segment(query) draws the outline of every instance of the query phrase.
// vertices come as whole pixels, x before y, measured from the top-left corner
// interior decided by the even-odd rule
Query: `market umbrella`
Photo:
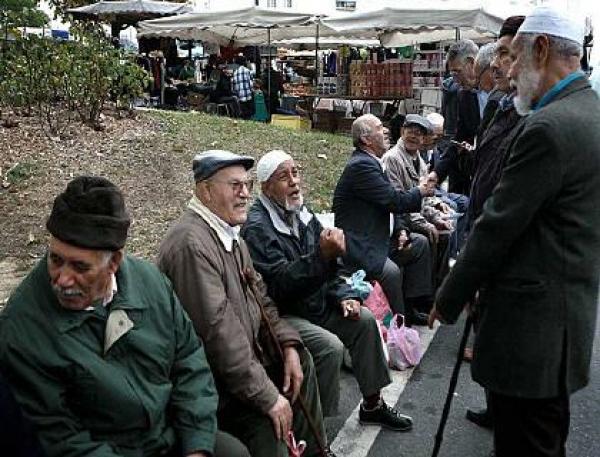
[[[123,25],[134,25],[143,20],[185,13],[191,11],[192,7],[185,3],[178,3],[165,1],[147,0],[139,0],[107,1],[101,0],[96,3],[75,8],[68,9],[67,12],[73,15],[74,19],[90,19],[110,22],[113,27],[113,36],[115,36],[115,31]]]

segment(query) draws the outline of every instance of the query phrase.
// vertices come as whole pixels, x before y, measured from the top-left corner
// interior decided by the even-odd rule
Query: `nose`
[[[71,270],[67,267],[64,266],[59,268],[56,272],[55,280],[54,281],[56,285],[65,288],[69,288],[75,286],[75,279],[73,274]]]

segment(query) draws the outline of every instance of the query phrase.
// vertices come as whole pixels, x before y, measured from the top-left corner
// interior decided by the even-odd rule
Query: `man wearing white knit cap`
[[[439,290],[429,320],[455,321],[465,304],[479,292],[480,321],[475,341],[472,377],[489,390],[494,413],[494,444],[497,457],[564,457],[569,425],[569,396],[588,384],[597,311],[600,270],[600,124],[600,100],[579,68],[583,29],[559,13],[547,7],[538,7],[527,17],[509,46],[513,60],[508,75],[516,92],[515,107],[522,114],[528,114],[507,154],[508,159],[499,182],[486,203],[455,266]]]
[[[280,313],[298,332],[314,358],[324,416],[336,415],[340,392],[339,379],[344,345],[351,353],[353,370],[364,398],[359,414],[361,423],[373,423],[397,431],[406,431],[412,429],[412,420],[385,404],[379,392],[391,381],[375,318],[367,308],[362,307],[360,298],[352,288],[341,279],[337,259],[345,253],[346,245],[343,231],[337,228],[323,228],[313,213],[304,207],[299,171],[292,157],[283,151],[275,150],[264,155],[257,164],[257,178],[261,185],[261,194],[252,206],[241,233],[247,244],[255,267],[263,276],[270,295],[278,305]]]

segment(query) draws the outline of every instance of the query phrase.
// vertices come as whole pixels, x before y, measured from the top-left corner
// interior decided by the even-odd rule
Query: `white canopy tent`
[[[254,45],[263,45],[275,40],[281,40],[310,35],[312,31],[307,27],[312,26],[315,30],[319,26],[320,18],[311,14],[300,13],[276,10],[253,6],[248,8],[226,11],[203,13],[191,13],[170,17],[140,22],[138,28],[140,36],[166,36],[177,38],[184,34],[187,39],[210,40],[237,46]]]
[[[338,34],[348,35],[353,38],[372,39],[376,38],[380,39],[381,45],[387,47],[397,47],[422,42],[428,42],[452,39],[456,37],[457,30],[471,38],[495,36],[499,31],[504,20],[489,13],[480,8],[460,9],[447,9],[441,8],[439,2],[428,7],[421,5],[417,8],[384,8],[379,10],[323,19],[322,24],[334,30]]]

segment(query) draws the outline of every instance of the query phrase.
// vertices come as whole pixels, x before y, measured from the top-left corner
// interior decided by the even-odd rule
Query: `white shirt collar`
[[[114,297],[118,290],[117,285],[116,276],[115,274],[111,274],[111,289],[108,295],[104,298],[102,302],[102,306],[105,307],[110,303],[111,303]],[[85,311],[92,311],[96,308],[94,306],[90,306],[86,308],[85,307]]]
[[[188,208],[190,209],[200,216],[214,230],[227,252],[231,252],[233,247],[233,241],[237,241],[239,244],[239,237],[240,227],[236,226],[232,227],[207,208],[196,196],[193,196],[188,204]]]

